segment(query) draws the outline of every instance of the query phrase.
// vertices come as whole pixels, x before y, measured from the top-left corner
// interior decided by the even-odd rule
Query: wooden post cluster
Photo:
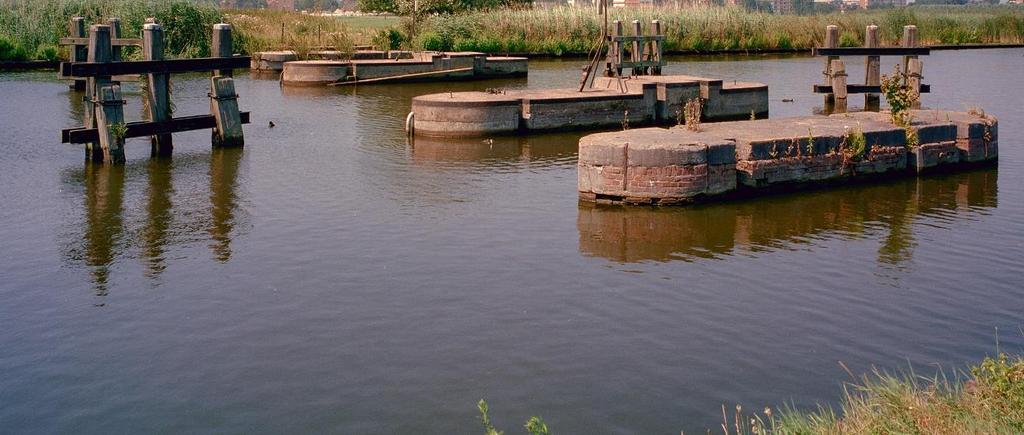
[[[249,122],[249,114],[239,111],[231,69],[249,65],[250,58],[233,56],[232,28],[227,24],[215,24],[213,30],[212,58],[165,60],[165,43],[163,28],[153,20],[148,20],[143,29],[143,62],[119,62],[119,45],[131,45],[130,41],[116,39],[120,24],[119,20],[112,19],[108,25],[94,25],[90,27],[86,59],[80,59],[78,50],[73,51],[72,62],[61,65],[61,75],[65,77],[86,77],[85,127],[63,130],[64,142],[86,143],[86,158],[94,162],[123,163],[125,138],[151,136],[151,156],[170,156],[173,147],[171,134],[175,132],[212,128],[214,146],[242,146],[244,142],[242,125]],[[173,118],[170,97],[170,73],[211,71],[210,88],[211,114]],[[145,74],[147,82],[145,100],[150,121],[124,123],[124,103],[120,85],[112,80],[112,75]],[[72,28],[84,22],[79,19],[72,19]],[[73,32],[68,44],[79,42]]]
[[[838,48],[839,32],[838,26],[830,25],[826,27],[825,43],[823,47],[815,48],[814,53],[818,56],[827,56],[824,73],[826,85],[814,85],[814,92],[825,94],[825,111],[845,111],[847,106],[847,94],[856,93],[865,93],[865,109],[877,111],[880,105],[881,82],[880,57],[885,55],[894,56],[903,56],[903,70],[907,75],[907,85],[921,93],[930,92],[930,87],[921,83],[923,64],[918,56],[930,54],[929,48],[917,46],[917,26],[905,26],[900,47],[881,47],[878,25],[870,25],[866,27],[863,47]],[[844,63],[838,56],[866,55],[865,80],[864,84],[848,84]],[[914,108],[921,107],[918,100]]]
[[[663,59],[663,47],[664,37],[661,32],[661,23],[657,19],[651,22],[652,35],[644,35],[642,27],[642,23],[638,20],[632,20],[633,34],[629,36],[623,35],[622,22],[617,20],[613,22],[612,32],[609,38],[608,67],[606,73],[610,76],[621,76],[623,70],[628,68],[632,75],[660,74],[665,63]],[[627,49],[629,53],[628,60],[626,54]]]

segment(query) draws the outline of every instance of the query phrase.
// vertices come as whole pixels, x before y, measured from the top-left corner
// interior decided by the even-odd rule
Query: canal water
[[[530,415],[541,415],[556,433],[701,433],[720,424],[722,403],[757,411],[766,406],[835,404],[848,377],[840,361],[856,373],[913,368],[919,373],[951,372],[998,350],[1020,351],[1024,345],[1024,109],[1018,73],[1024,69],[1024,49],[935,52],[925,60],[926,106],[956,109],[977,105],[1001,119],[999,168],[684,208],[603,208],[577,204],[575,134],[465,141],[406,140],[401,129],[413,95],[484,88],[573,86],[582,61],[536,61],[528,79],[448,84],[419,84],[330,89],[282,89],[274,79],[239,76],[240,105],[253,113],[243,150],[211,150],[208,131],[176,135],[173,160],[152,161],[147,140],[130,140],[126,166],[85,165],[81,147],[59,144],[60,129],[81,124],[81,97],[48,73],[0,73],[0,411],[0,433],[481,433],[475,403],[485,397],[498,427],[515,434]],[[821,102],[809,89],[820,79],[821,58],[755,57],[676,58],[666,71],[769,83],[772,117],[807,115]],[[179,115],[208,113],[206,76],[174,76],[173,100]],[[129,119],[142,117],[137,84],[126,82]],[[863,67],[851,58],[851,83]],[[884,73],[898,60],[883,58]]]

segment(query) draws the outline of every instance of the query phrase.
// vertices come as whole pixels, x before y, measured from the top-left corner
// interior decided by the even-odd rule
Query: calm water
[[[280,89],[276,81],[240,77],[241,107],[254,113],[243,150],[210,150],[208,131],[176,135],[173,160],[150,161],[145,139],[128,143],[129,164],[113,168],[83,164],[82,148],[59,144],[59,129],[80,124],[80,98],[48,73],[0,74],[0,432],[9,433],[480,433],[474,403],[486,397],[499,427],[516,434],[528,416],[539,413],[557,433],[697,433],[720,422],[720,404],[742,402],[749,410],[791,401],[801,407],[837,400],[845,374],[837,360],[859,373],[875,367],[955,368],[994,352],[997,344],[1018,352],[1024,345],[1024,154],[1024,90],[1018,86],[1024,50],[937,52],[926,60],[927,106],[961,109],[976,103],[1001,119],[1001,160],[997,169],[681,209],[599,208],[577,204],[575,156],[577,135],[406,144],[401,127],[413,94],[499,87],[572,86],[582,61],[534,61],[529,80],[311,90]],[[820,58],[676,59],[668,71],[770,83],[773,117],[809,114],[821,100],[808,91],[822,71]],[[174,77],[177,114],[199,114],[208,111],[204,76]],[[129,83],[127,117],[140,118],[138,86]]]

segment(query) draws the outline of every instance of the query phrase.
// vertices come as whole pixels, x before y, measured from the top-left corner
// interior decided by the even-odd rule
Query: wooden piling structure
[[[69,35],[73,38],[86,38],[85,21],[83,17],[72,17],[69,23]],[[69,50],[69,58],[70,62],[83,62],[87,61],[88,52],[87,45],[79,44],[73,44]],[[86,80],[77,78],[73,80],[72,89],[78,91],[82,91],[86,90]]]
[[[837,25],[828,25],[826,28],[826,34],[824,46],[826,48],[837,48],[839,40],[839,30]],[[825,65],[823,73],[825,77],[825,84],[831,84],[832,78],[831,68],[832,62],[838,58],[838,56],[828,56],[825,61]],[[834,102],[834,95],[830,93],[824,95],[824,103],[827,108]]]
[[[611,53],[612,53],[611,60],[614,65],[621,65],[624,59],[623,50],[624,52],[623,42],[621,38],[623,35],[623,28],[621,20],[614,20],[612,28]],[[622,67],[614,67],[615,72],[614,76],[621,77],[622,73]]]
[[[865,79],[865,85],[870,86],[880,86],[880,56],[874,55],[868,55],[865,61],[866,68]],[[864,46],[866,48],[879,48],[880,44],[879,29],[877,25],[868,25],[866,28]],[[865,110],[872,111],[878,111],[880,107],[880,98],[879,94],[873,93],[865,93]]]
[[[164,31],[158,23],[148,21],[143,30],[143,38],[139,40],[112,38],[112,28],[120,25],[118,21],[110,21],[115,25],[95,25],[90,28],[87,62],[76,61],[61,64],[60,77],[86,77],[86,119],[83,127],[62,130],[62,141],[68,143],[86,143],[87,159],[97,162],[124,163],[124,141],[128,138],[150,136],[152,144],[151,156],[169,156],[172,151],[171,133],[201,129],[212,129],[213,146],[243,146],[242,124],[249,123],[249,113],[239,111],[232,73],[233,68],[248,67],[251,58],[233,55],[231,26],[223,23],[215,25],[213,31],[212,58],[164,60]],[[169,74],[208,71],[213,73],[210,90],[211,114],[172,118],[170,95]],[[145,74],[147,82],[146,102],[150,120],[128,123],[124,122],[122,92],[119,84],[112,82],[112,75]],[[144,61],[113,62],[114,46],[142,45]],[[74,45],[82,38],[62,38],[62,44]]]
[[[147,107],[150,120],[156,122],[168,121],[171,117],[170,84],[170,74],[150,73],[147,77],[148,82]],[[164,60],[164,36],[162,27],[158,24],[148,23],[143,26],[143,59],[149,61],[157,61]],[[151,157],[165,157],[171,155],[173,148],[172,134],[167,133],[151,136]]]

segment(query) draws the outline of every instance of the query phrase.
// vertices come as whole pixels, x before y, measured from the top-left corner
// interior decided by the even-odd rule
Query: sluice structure
[[[700,98],[703,102],[703,121],[716,121],[759,118],[768,117],[768,86],[760,83],[737,82],[681,75],[651,75],[628,78],[602,77],[596,79],[594,87],[581,91],[574,89],[540,89],[506,90],[498,92],[463,92],[432,94],[414,97],[407,127],[410,133],[421,136],[450,137],[471,137],[529,132],[610,127],[676,124],[682,117],[683,106],[690,100]]]
[[[301,86],[351,85],[367,83],[388,83],[445,80],[469,80],[526,76],[528,72],[528,63],[526,58],[489,56],[483,53],[471,52],[420,53],[400,52],[391,52],[396,54],[387,58],[355,58],[347,60],[313,60],[284,62],[281,80],[284,85]]]
[[[912,112],[914,121],[909,131],[893,125],[887,113],[868,112],[792,118],[731,122],[701,125],[698,132],[681,126],[668,129],[644,128],[585,136],[579,141],[578,186],[580,200],[602,203],[650,204],[678,204],[778,188],[790,188],[820,183],[918,173],[934,169],[994,162],[998,157],[998,124],[996,119],[983,113],[918,110]]]

